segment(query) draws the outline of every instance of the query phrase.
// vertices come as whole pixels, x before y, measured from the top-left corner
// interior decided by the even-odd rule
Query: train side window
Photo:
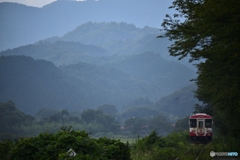
[[[205,119],[205,127],[207,128],[211,128],[212,126],[212,119]]]
[[[203,128],[203,121],[199,121],[199,128]]]
[[[190,127],[195,128],[196,126],[196,119],[190,119]]]

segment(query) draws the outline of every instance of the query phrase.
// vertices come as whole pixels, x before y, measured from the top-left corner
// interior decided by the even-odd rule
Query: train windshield
[[[203,128],[203,121],[199,121],[199,128]]]
[[[205,119],[205,127],[207,128],[211,128],[212,126],[212,119]]]
[[[195,128],[197,123],[196,124],[196,119],[190,119],[190,127]]]

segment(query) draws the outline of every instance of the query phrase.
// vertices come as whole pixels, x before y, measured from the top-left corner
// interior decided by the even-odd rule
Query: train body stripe
[[[211,116],[207,115],[194,115],[189,117],[191,118],[189,119],[196,118],[213,118]]]

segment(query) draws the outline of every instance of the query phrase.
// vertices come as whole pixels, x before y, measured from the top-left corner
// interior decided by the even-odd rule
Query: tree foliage
[[[52,115],[56,114],[60,111],[59,110],[50,108],[42,108],[34,115],[37,116],[42,117],[42,118],[51,116]]]
[[[81,115],[81,119],[87,123],[90,124],[100,124],[104,127],[102,127],[102,132],[111,132],[115,133],[119,131],[120,127],[119,123],[116,120],[114,116],[108,114],[104,114],[102,110],[97,110],[89,109],[84,111],[83,111]]]
[[[14,103],[11,101],[9,101],[5,103],[0,103],[0,133],[14,133],[16,132],[16,126],[18,129],[22,125],[32,124],[30,123],[33,121],[33,117],[29,115],[25,115],[24,113],[20,111],[16,108]],[[4,135],[1,134],[0,139],[2,139],[2,136]]]
[[[189,116],[187,116],[183,118],[178,120],[175,124],[174,131],[177,132],[182,131],[189,130]],[[200,113],[202,113],[201,111]]]
[[[156,117],[155,117],[149,121],[149,129],[152,130],[157,130],[158,133],[162,135],[166,135],[166,134],[171,132],[172,130],[172,126],[170,122],[168,121],[167,120],[164,116],[160,115]]]
[[[184,22],[167,15],[168,19],[164,20],[162,24],[166,32],[165,36],[176,42],[169,48],[170,55],[175,56],[180,56],[179,60],[189,55],[191,56],[190,62],[202,59],[206,60],[197,65],[199,75],[196,80],[198,87],[196,94],[209,104],[213,105],[214,110],[220,115],[224,115],[224,120],[227,124],[228,129],[224,128],[224,130],[228,130],[230,135],[239,138],[240,128],[239,124],[240,120],[239,113],[240,115],[240,96],[239,92],[240,86],[240,53],[240,1],[232,0],[175,0],[170,8],[174,8],[181,13],[173,16],[176,17],[180,17],[182,16],[186,18]]]
[[[162,113],[154,109],[143,106],[141,106],[139,107],[131,108],[126,111],[124,111],[120,116],[119,114],[119,118],[126,119],[134,117],[144,118],[151,117],[155,117],[159,115],[160,114]]]
[[[86,159],[90,160],[97,159],[114,159],[118,160],[125,159],[127,160],[130,159],[130,149],[128,145],[122,143],[118,140],[113,140],[105,138],[95,139],[91,138],[87,132],[83,131],[75,131],[70,128],[62,127],[62,131],[60,131],[55,134],[41,133],[39,136],[26,139],[20,139],[17,145],[12,148],[12,155],[13,159],[21,160],[22,159],[26,160],[35,159],[45,159],[54,160],[59,159],[63,160],[67,158],[74,159]],[[70,148],[77,153],[76,157],[70,157],[68,152]]]
[[[142,119],[137,117],[135,119],[134,117],[132,118],[127,119],[124,123],[124,126],[128,128],[132,131],[133,134],[139,134],[140,130],[145,128],[145,126],[147,123],[146,119]]]

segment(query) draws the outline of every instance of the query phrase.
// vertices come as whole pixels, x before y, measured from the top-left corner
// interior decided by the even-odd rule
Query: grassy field
[[[127,138],[125,139],[120,139],[121,142],[126,143],[128,142],[131,146],[134,142],[135,144],[137,140],[133,138]]]
[[[234,139],[227,137],[220,137],[214,136],[212,142],[206,145],[200,144],[195,144],[191,143],[188,131],[184,132],[172,133],[165,137],[158,136],[152,132],[148,137],[137,140],[137,139],[133,140],[131,144],[131,156],[132,160],[172,160],[178,158],[182,160],[190,160],[198,158],[198,160],[209,160],[221,158],[228,159],[235,158],[239,158],[239,156],[235,157],[230,157],[226,156],[222,157],[215,156],[214,158],[210,156],[210,151],[219,152],[236,152],[240,153],[240,149],[239,146]],[[190,151],[184,155],[182,154],[189,150]],[[198,156],[201,151],[200,157]],[[127,141],[127,139],[124,140]]]

